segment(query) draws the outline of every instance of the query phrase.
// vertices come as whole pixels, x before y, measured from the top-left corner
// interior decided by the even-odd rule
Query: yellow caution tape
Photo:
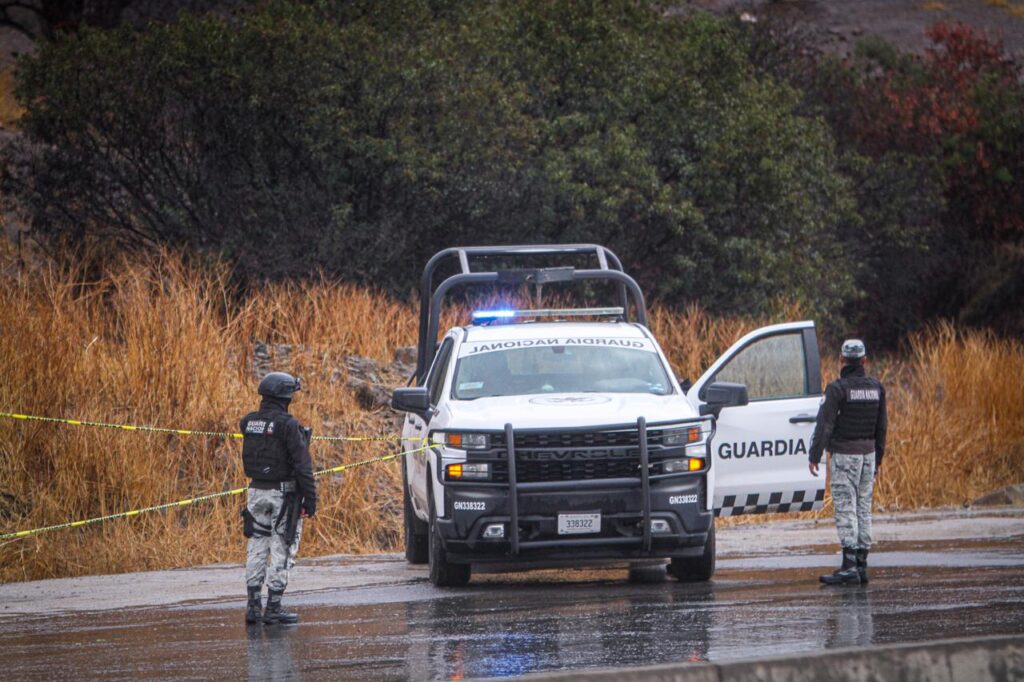
[[[20,539],[46,532],[79,527],[117,519],[136,516],[144,513],[164,510],[176,507],[188,506],[193,504],[223,497],[239,495],[245,492],[248,488],[243,487],[128,511],[82,520],[63,523],[0,535],[0,541]],[[395,460],[408,455],[424,451],[432,447],[423,439],[417,439],[424,443],[421,447],[404,452],[384,456],[338,466],[314,472],[314,476],[320,476],[332,473],[336,473],[372,464]]]
[[[35,421],[75,426],[81,426],[105,428],[137,432],[143,432],[239,439],[243,438],[243,434],[236,432],[220,432],[123,424],[61,418],[5,412],[0,412],[0,418],[5,418],[26,421]],[[404,438],[400,436],[313,436],[311,440],[318,441],[351,442],[394,442],[406,440],[420,440],[420,438]]]
[[[198,502],[226,496],[241,494],[247,488],[240,488],[169,503],[88,519],[42,527],[0,535],[0,541],[12,539],[19,539],[47,532],[88,525],[121,518],[126,518],[148,512],[164,510],[177,506],[185,506]]]

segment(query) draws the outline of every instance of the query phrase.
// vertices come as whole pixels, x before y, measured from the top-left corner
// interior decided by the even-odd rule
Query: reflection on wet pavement
[[[300,626],[245,627],[242,603],[214,604],[0,621],[0,656],[9,677],[172,678],[331,679],[457,679],[516,675],[543,670],[715,660],[977,635],[1024,633],[1024,550],[1018,541],[958,554],[944,566],[930,559],[951,552],[936,546],[905,553],[893,552],[874,570],[872,583],[862,587],[822,588],[817,584],[818,566],[832,562],[832,555],[805,556],[803,568],[788,568],[792,557],[768,556],[749,566],[747,559],[725,561],[713,584],[628,584],[621,573],[605,571],[525,583],[515,576],[485,576],[480,585],[461,591],[438,591],[420,582],[368,589],[356,605],[337,592],[303,595],[291,602],[304,619]]]

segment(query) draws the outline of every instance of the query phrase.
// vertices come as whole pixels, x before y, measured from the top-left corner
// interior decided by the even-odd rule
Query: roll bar
[[[636,322],[646,325],[647,321],[643,294],[636,282],[625,272],[618,256],[605,247],[594,244],[569,244],[565,245],[533,245],[454,247],[442,250],[429,259],[421,276],[420,300],[419,338],[415,378],[418,385],[423,385],[435,353],[441,305],[446,294],[456,286],[507,284],[541,284],[557,282],[578,282],[592,280],[612,281],[617,284],[619,302],[628,320],[630,298],[636,313]],[[473,272],[470,267],[471,257],[495,256],[580,255],[595,255],[598,268],[582,270],[566,267],[502,270]],[[446,279],[434,289],[434,278],[438,267],[453,257],[457,258],[461,272]]]

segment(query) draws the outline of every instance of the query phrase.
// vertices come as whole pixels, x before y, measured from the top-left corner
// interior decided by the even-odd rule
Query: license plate
[[[601,513],[564,513],[558,514],[557,527],[558,535],[595,533],[599,533],[601,529]]]

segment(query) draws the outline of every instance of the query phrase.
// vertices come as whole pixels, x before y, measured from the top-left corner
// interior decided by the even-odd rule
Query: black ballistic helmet
[[[263,396],[290,400],[297,391],[301,390],[301,384],[300,380],[285,372],[270,372],[261,381],[258,387],[258,393]]]

